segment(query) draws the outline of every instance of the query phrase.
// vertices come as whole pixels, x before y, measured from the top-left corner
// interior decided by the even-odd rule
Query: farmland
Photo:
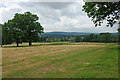
[[[79,43],[59,42],[55,42],[51,43],[33,43],[33,46],[26,46],[29,44],[27,43],[20,44],[20,47],[16,47],[16,44],[8,45],[3,46],[2,51],[2,77],[5,78],[118,78],[118,45],[115,43],[91,43],[83,42]]]

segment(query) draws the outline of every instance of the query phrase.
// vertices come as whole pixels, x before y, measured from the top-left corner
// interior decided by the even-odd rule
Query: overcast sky
[[[31,2],[28,0],[26,2],[22,2],[22,0],[18,2],[17,1],[9,2],[6,1],[6,2],[0,2],[0,23],[2,23],[2,24],[10,19],[12,19],[13,18],[15,13],[23,13],[27,11],[29,11],[33,13],[33,14],[37,14],[39,17],[39,21],[44,28],[44,31],[47,32],[57,31],[70,32],[93,32],[93,33],[97,32],[101,33],[102,32],[117,32],[117,24],[112,27],[106,27],[106,23],[104,21],[104,24],[100,27],[94,27],[94,25],[90,18],[87,17],[86,13],[82,11],[82,5],[84,5],[84,2],[81,1],[77,2],[72,1],[70,2],[38,2],[40,1],[35,2]]]

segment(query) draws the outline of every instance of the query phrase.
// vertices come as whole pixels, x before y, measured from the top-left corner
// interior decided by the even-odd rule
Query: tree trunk
[[[17,45],[17,47],[19,47],[19,43],[17,39],[16,41]]]
[[[33,45],[32,44],[31,39],[31,31],[29,31],[29,46]]]
[[[19,43],[17,41],[17,47],[19,47]]]
[[[32,44],[32,42],[29,42],[29,46],[33,45]]]

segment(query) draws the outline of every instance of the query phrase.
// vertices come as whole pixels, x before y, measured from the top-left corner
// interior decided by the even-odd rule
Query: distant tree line
[[[12,42],[16,42],[18,47],[19,45],[19,43],[25,42],[29,42],[29,46],[31,46],[32,42],[36,41],[35,42],[39,40],[38,32],[39,33],[41,33],[39,34],[43,33],[43,28],[39,22],[38,23],[39,17],[35,14],[30,13],[32,12],[25,12],[24,14],[20,14],[16,13],[13,19],[9,20],[2,25],[2,45],[14,43]]]
[[[117,42],[118,40],[118,35],[114,35],[110,33],[100,33],[102,34],[98,35],[93,34],[87,35],[83,37],[82,37],[79,36],[79,39],[77,35],[75,38],[75,42],[101,42],[108,43]]]
[[[95,34],[85,35],[84,36],[82,35],[70,36],[72,37],[66,36],[61,37],[47,36],[40,36],[39,38],[39,42],[54,42],[65,41],[78,42],[100,42],[109,43],[113,43],[118,41],[118,36],[116,33],[115,35],[110,33],[100,33],[99,35]]]

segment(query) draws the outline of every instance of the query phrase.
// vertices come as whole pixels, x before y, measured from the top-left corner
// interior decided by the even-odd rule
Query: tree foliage
[[[14,41],[13,40],[12,30],[9,29],[11,28],[9,28],[7,23],[4,23],[4,25],[2,25],[2,44],[10,44]]]
[[[111,26],[112,27],[116,22],[117,24],[117,22],[119,18],[119,12],[120,6],[120,2],[103,2],[105,3],[101,2],[86,2],[84,6],[83,7],[83,11],[85,11],[87,13],[88,17],[91,17],[93,22],[95,25],[96,26],[101,26],[101,22],[102,24],[104,20],[107,20],[107,26]]]

